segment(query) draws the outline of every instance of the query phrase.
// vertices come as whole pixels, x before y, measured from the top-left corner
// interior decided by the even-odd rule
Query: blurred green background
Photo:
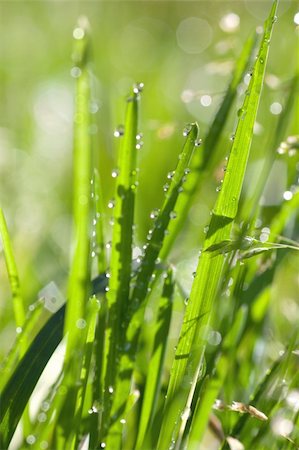
[[[116,165],[117,140],[113,135],[114,129],[123,121],[126,97],[134,81],[143,81],[145,86],[142,96],[140,130],[143,134],[144,145],[140,152],[140,172],[136,218],[137,243],[141,245],[147,233],[150,211],[160,205],[167,172],[175,167],[177,156],[183,143],[182,129],[187,122],[198,120],[202,138],[222,98],[230,78],[234,63],[250,33],[263,24],[272,1],[227,1],[131,1],[78,2],[68,1],[1,1],[0,6],[0,200],[6,216],[13,242],[22,284],[28,305],[34,301],[39,290],[53,279],[64,293],[69,268],[71,233],[72,157],[72,139],[74,92],[74,73],[71,59],[73,43],[72,33],[79,16],[86,16],[90,24],[92,45],[93,99],[91,106],[95,150],[100,154],[100,169],[105,203],[113,196],[113,180],[110,173]],[[265,150],[285,99],[287,83],[294,74],[298,56],[298,42],[295,31],[294,17],[299,9],[297,1],[281,1],[272,43],[265,86],[256,126],[249,171],[248,188]],[[209,219],[209,212],[215,198],[219,175],[217,171],[209,179],[190,212],[188,222],[173,257],[187,286],[192,282],[190,268],[204,235],[203,230]],[[15,331],[11,321],[12,309],[3,255],[0,261],[0,306],[3,349],[10,347]],[[287,307],[284,319],[293,323],[299,315],[295,300],[298,292],[298,280],[294,283],[299,258],[294,255],[288,258],[282,278],[284,296],[292,306],[293,315]],[[298,180],[298,171],[288,170],[289,164],[282,159],[278,168],[279,178],[274,176],[269,191],[268,207],[279,206],[283,200],[283,192]],[[237,115],[232,113],[220,143],[227,153],[231,145],[230,137],[236,127]],[[298,134],[298,118],[294,117],[288,135]],[[247,80],[240,88],[235,112],[241,103]],[[106,233],[112,232],[107,212]],[[291,160],[292,167],[296,168],[296,161]],[[273,298],[282,294],[276,290]],[[285,314],[278,309],[278,316]]]

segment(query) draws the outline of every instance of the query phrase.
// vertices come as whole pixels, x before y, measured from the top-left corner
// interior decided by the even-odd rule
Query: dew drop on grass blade
[[[188,304],[186,310],[171,374],[167,396],[166,409],[160,433],[160,439],[158,445],[159,450],[177,441],[179,426],[180,416],[185,407],[189,389],[187,379],[192,379],[203,354],[205,346],[204,328],[209,322],[211,310],[219,285],[225,262],[225,258],[222,254],[212,258],[208,252],[203,251],[198,263],[197,276],[194,280]],[[262,89],[270,41],[277,5],[275,1],[264,27],[264,35],[259,50],[248,89],[242,106],[243,114],[239,119],[234,141],[231,149],[223,184],[214,208],[209,229],[204,245],[204,249],[230,238],[233,222],[237,214],[240,196],[252,139],[254,125]],[[182,404],[174,416],[167,414],[168,405],[177,391],[184,392]]]

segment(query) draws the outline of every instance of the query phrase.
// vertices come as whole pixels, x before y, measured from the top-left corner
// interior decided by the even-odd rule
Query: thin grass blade
[[[102,198],[100,179],[99,173],[96,169],[94,170],[93,185],[94,190],[93,195],[94,201],[95,219],[95,239],[93,243],[92,257],[97,256],[97,275],[104,273],[107,269],[107,260],[105,248],[104,237],[103,225],[104,209]]]
[[[11,291],[12,292],[13,308],[15,319],[16,327],[22,328],[26,316],[24,303],[17,267],[7,226],[4,214],[2,208],[0,208],[0,233],[2,241],[4,253],[5,260]]]

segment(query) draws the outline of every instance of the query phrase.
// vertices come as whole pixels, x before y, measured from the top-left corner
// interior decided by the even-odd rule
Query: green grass
[[[298,262],[298,146],[298,73],[291,73],[284,86],[285,100],[282,112],[272,124],[263,123],[270,138],[259,150],[263,168],[252,175],[247,171],[255,144],[254,128],[263,102],[269,52],[274,51],[271,44],[277,18],[277,1],[274,1],[262,33],[250,35],[236,61],[230,82],[208,129],[203,134],[197,122],[188,123],[176,139],[177,167],[169,167],[161,205],[150,213],[151,223],[145,242],[141,244],[136,230],[138,218],[147,208],[139,203],[140,159],[142,103],[148,93],[141,82],[134,84],[126,102],[124,125],[117,134],[118,150],[117,164],[112,176],[115,183],[113,197],[106,208],[105,166],[101,165],[104,150],[95,141],[91,132],[93,121],[90,108],[94,90],[88,21],[81,19],[74,33],[75,101],[73,140],[73,225],[70,269],[67,284],[67,300],[63,304],[50,293],[32,305],[28,314],[10,237],[2,209],[0,216],[0,230],[12,301],[9,306],[14,315],[17,337],[1,366],[0,448],[67,449],[171,449],[175,450],[252,448],[289,450],[299,446],[298,382],[298,326],[290,327],[279,342],[270,327],[274,293],[272,287],[281,276],[288,277],[287,283],[294,285],[294,269],[287,269]],[[196,202],[202,205],[216,171],[222,174],[203,239],[199,239],[202,229],[190,236],[188,218]],[[57,359],[56,348],[65,346],[63,363],[38,406],[37,416],[28,415],[29,404],[36,397],[35,388],[48,362]],[[278,206],[268,207],[263,198],[275,164],[282,161],[288,170],[288,187]],[[199,256],[191,287],[187,290],[179,268],[182,249],[180,242],[188,238]],[[231,116],[236,124],[227,158],[222,136]],[[19,423],[23,424],[17,445],[11,442]],[[246,73],[250,80],[244,93],[238,93]],[[147,187],[151,191],[155,182],[155,170]],[[285,328],[284,318],[279,317],[275,326]],[[151,167],[159,168],[159,159]]]

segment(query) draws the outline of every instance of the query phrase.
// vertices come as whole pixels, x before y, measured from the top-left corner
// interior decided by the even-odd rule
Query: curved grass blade
[[[142,408],[138,428],[138,434],[135,449],[142,449],[145,437],[147,431],[152,425],[156,409],[156,405],[160,389],[162,371],[163,367],[171,318],[172,308],[172,301],[174,286],[172,278],[172,271],[170,268],[164,283],[163,290],[159,305],[158,317],[155,326],[153,348],[147,371],[148,375],[146,381],[142,404]]]
[[[45,367],[62,338],[65,313],[65,303],[47,322],[35,337],[32,343],[24,355],[7,383],[1,392],[0,397],[1,408],[0,409],[0,447],[7,448],[11,438],[26,406],[37,382]],[[104,274],[93,281],[93,293],[104,292],[107,285],[107,279]]]
[[[225,262],[225,257],[221,255],[212,256],[207,252],[203,252],[199,260],[196,277],[192,286],[190,297],[186,310],[171,374],[167,396],[166,411],[169,404],[176,391],[185,392],[185,399],[174,416],[166,413],[162,424],[158,446],[159,450],[177,441],[181,420],[180,416],[184,411],[189,391],[187,379],[192,381],[202,357],[205,347],[205,339],[204,330],[209,321],[212,308],[219,285]],[[204,245],[204,250],[223,241],[230,239],[233,222],[237,214],[240,196],[252,139],[254,125],[262,89],[269,46],[278,1],[275,1],[264,27],[264,34],[253,70],[252,76],[239,118],[235,137],[230,154],[222,188],[219,195],[214,208],[208,233]]]
[[[22,328],[26,316],[25,311],[24,300],[22,294],[17,268],[13,252],[12,245],[9,234],[4,214],[2,208],[0,208],[0,233],[2,241],[4,253],[5,260],[11,291],[12,292],[13,308],[15,319],[16,327]]]
[[[216,147],[226,123],[234,101],[237,94],[237,89],[251,61],[255,47],[256,41],[256,36],[250,36],[246,42],[240,55],[237,61],[233,75],[222,102],[206,135],[201,145],[201,140],[196,143],[201,146],[201,152],[198,152],[194,155],[191,166],[191,171],[186,182],[184,191],[178,200],[176,207],[177,217],[169,226],[169,233],[166,237],[160,255],[162,262],[166,259],[176,238],[186,221],[187,215],[195,195],[204,179],[205,172],[210,173],[210,169],[214,167],[223,155],[216,154]]]
[[[20,357],[20,355],[24,354],[28,349],[28,343],[33,331],[36,329],[41,317],[43,309],[43,303],[38,301],[33,310],[30,310],[29,314],[24,323],[22,329],[21,333],[18,334],[16,339],[11,349],[3,363],[1,364],[0,371],[0,393],[4,387],[7,383],[12,373],[15,368]]]
[[[0,413],[0,448],[8,448],[10,440],[13,434],[38,380],[50,357],[62,338],[64,316],[65,314],[65,305],[53,315],[36,337],[23,357],[1,393],[0,400],[1,404]]]
[[[125,338],[122,344],[120,366],[120,371],[114,396],[112,415],[118,417],[125,411],[125,407],[130,390],[132,376],[140,331],[143,321],[145,302],[148,293],[148,289],[156,264],[159,253],[162,247],[166,230],[171,219],[171,214],[174,210],[177,199],[181,192],[184,179],[193,151],[198,132],[198,124],[192,124],[188,130],[187,139],[183,148],[176,170],[166,194],[166,198],[160,211],[155,221],[152,234],[147,246],[137,274],[136,283],[131,296],[127,318],[128,325]],[[116,449],[119,449],[123,426],[117,419],[110,429],[106,444]]]

